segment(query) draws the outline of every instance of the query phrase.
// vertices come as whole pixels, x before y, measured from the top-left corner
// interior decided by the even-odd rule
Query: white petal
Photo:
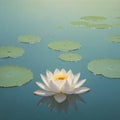
[[[79,73],[75,75],[74,78],[73,84],[76,84],[80,76],[80,73]]]
[[[79,88],[78,90],[74,91],[74,94],[80,94],[90,91],[90,88],[84,87]]]
[[[72,70],[69,70],[67,73],[68,76],[72,74]]]
[[[68,81],[66,80],[64,84],[61,88],[61,92],[65,93],[65,91],[69,89],[70,86]]]
[[[65,69],[61,69],[61,73],[63,74],[67,74],[66,73]]]
[[[54,74],[54,75],[60,73],[59,69],[55,69]]]
[[[50,88],[55,92],[59,92],[59,88],[53,80],[51,80],[49,84]]]
[[[53,79],[53,73],[48,70],[46,71],[47,79],[50,80],[51,80],[52,77]]]
[[[60,91],[62,87],[63,87],[66,82],[66,80],[58,80],[54,81],[53,79],[54,84],[56,85],[59,90]]]
[[[71,89],[64,91],[64,93],[69,94],[80,94],[90,91],[90,88],[84,87],[79,87],[81,88]]]
[[[75,88],[78,88],[82,86],[86,81],[86,79],[79,81],[75,86]]]
[[[73,74],[71,74],[68,76],[68,80],[66,81],[68,81],[70,86],[73,84],[74,78]]]
[[[54,92],[44,91],[46,90],[39,90],[34,92],[35,95],[46,96],[51,96],[55,94]]]
[[[68,81],[71,86],[73,81],[74,75],[72,74],[72,70],[69,70],[67,73],[68,77]]]
[[[64,102],[66,100],[67,96],[63,94],[55,94],[54,97],[57,102],[60,103]]]
[[[41,78],[46,86],[49,86],[47,78],[46,78],[41,74],[40,73]]]
[[[36,82],[36,83],[41,89],[49,91],[49,88],[41,83],[40,82]]]
[[[69,90],[65,90],[64,93],[69,94],[74,94],[74,89],[67,89]]]

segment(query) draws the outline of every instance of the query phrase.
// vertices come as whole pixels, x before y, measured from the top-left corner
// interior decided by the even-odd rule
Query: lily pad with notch
[[[95,74],[100,74],[104,76],[104,77],[113,78],[120,78],[120,59],[106,58],[102,59],[100,59],[94,60],[90,62],[89,62],[88,66],[88,70],[89,70]]]
[[[18,39],[18,41],[24,43],[33,44],[37,43],[41,41],[41,38],[39,36],[33,35],[22,35],[24,36],[19,36]]]
[[[24,54],[24,49],[20,47],[14,46],[0,46],[0,58],[10,58],[8,57],[15,58],[21,56]]]
[[[109,29],[113,27],[111,24],[89,24],[85,27],[91,28],[100,29]]]

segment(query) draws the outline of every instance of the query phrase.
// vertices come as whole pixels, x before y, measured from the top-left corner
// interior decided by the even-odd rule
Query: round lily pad
[[[88,22],[84,21],[75,21],[71,22],[72,25],[77,26],[85,26],[89,24]]]
[[[26,35],[22,36],[19,36],[18,39],[19,42],[31,44],[37,43],[41,41],[41,38],[39,36],[33,35]]]
[[[112,25],[110,24],[89,24],[86,26],[90,28],[101,29],[107,29],[112,28]]]
[[[0,66],[0,87],[11,87],[20,86],[28,82],[33,78],[33,73],[28,69],[23,67],[11,65],[9,66]]]
[[[88,65],[88,70],[89,70],[95,74],[100,74],[104,76],[104,77],[113,78],[120,78],[120,59],[113,59],[107,58],[109,59],[105,58],[107,59],[103,58],[105,59],[99,59],[91,61]]]
[[[12,46],[0,46],[0,58],[5,58],[9,57],[14,58],[21,56],[24,54],[24,49],[20,47]]]
[[[110,36],[108,39],[113,42],[120,42],[120,35],[115,35],[117,36]]]
[[[48,46],[50,48],[54,50],[65,51],[75,50],[80,48],[81,46],[81,44],[80,43],[68,40],[60,40],[58,41],[54,41],[49,43]]]
[[[105,20],[108,18],[101,16],[84,16],[79,19],[86,20],[95,22]]]
[[[61,60],[73,62],[74,61],[79,61],[83,58],[82,57],[80,54],[74,53],[64,53],[60,55],[59,56],[59,57]]]

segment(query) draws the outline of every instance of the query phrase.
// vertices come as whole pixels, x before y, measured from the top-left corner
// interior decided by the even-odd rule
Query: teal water
[[[95,75],[88,71],[87,66],[89,61],[99,58],[120,58],[120,44],[111,42],[107,40],[107,37],[120,34],[120,27],[112,27],[112,29],[91,29],[83,27],[75,27],[70,24],[71,21],[78,20],[81,16],[90,15],[100,15],[108,17],[110,22],[114,22],[113,18],[120,15],[119,13],[120,9],[120,5],[118,0],[112,0],[109,2],[108,0],[99,2],[98,0],[83,1],[75,0],[66,1],[62,0],[25,0],[17,1],[13,0],[9,1],[0,0],[0,46],[9,45],[22,46],[25,50],[25,54],[22,56],[15,59],[10,58],[8,59],[0,59],[0,65],[18,65],[26,67],[32,70],[34,74],[34,79],[30,82],[20,87],[8,88],[0,88],[0,120],[46,120],[50,119],[59,120],[99,120],[119,120],[120,118],[120,79],[111,79],[103,77],[99,75]],[[73,73],[75,74],[79,72],[81,73],[81,79],[87,78],[86,86],[91,88],[91,91],[88,93],[80,96],[86,101],[85,105],[78,102],[77,107],[79,108],[75,111],[71,106],[67,112],[59,112],[55,110],[51,112],[47,105],[43,104],[38,106],[38,102],[42,98],[34,95],[33,92],[39,89],[34,82],[38,81],[42,81],[39,76],[40,73],[45,74],[47,69],[53,72],[57,68],[64,68],[67,70],[72,69]],[[82,48],[73,52],[80,53],[83,57],[82,61],[76,62],[65,62],[58,59],[58,56],[63,52],[54,51],[48,48],[47,45],[50,41],[55,40],[63,40],[65,39],[72,40],[80,42],[82,44]],[[27,34],[34,34],[40,36],[43,40],[39,43],[31,45],[20,43],[16,40],[19,35],[25,35]],[[64,26],[64,29],[58,29],[58,26]]]

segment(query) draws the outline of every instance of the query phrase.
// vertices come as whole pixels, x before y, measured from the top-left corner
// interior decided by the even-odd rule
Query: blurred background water
[[[111,23],[117,22],[114,18],[120,16],[120,1],[118,0],[78,0],[0,0],[0,46],[11,45],[20,46],[25,49],[25,54],[22,56],[15,59],[10,58],[8,59],[0,59],[0,65],[17,65],[26,67],[32,70],[34,74],[34,79],[30,82],[20,87],[8,88],[0,88],[0,120],[27,120],[25,119],[34,120],[46,120],[50,119],[59,120],[75,120],[79,119],[84,120],[119,120],[120,118],[120,79],[111,79],[103,77],[99,75],[95,75],[88,71],[87,66],[90,61],[94,59],[101,58],[120,58],[120,44],[110,42],[106,39],[112,35],[120,35],[120,27],[113,27],[110,29],[90,29],[83,27],[75,27],[70,24],[72,21],[79,20],[81,16],[89,16],[93,15],[98,16],[104,16],[108,18]],[[67,113],[65,112],[60,113],[56,111],[51,112],[46,105],[37,106],[38,102],[41,97],[33,95],[33,92],[39,88],[35,84],[36,81],[41,81],[39,75],[40,73],[44,74],[47,69],[53,72],[57,68],[64,68],[67,70],[72,69],[73,73],[75,74],[79,72],[81,73],[81,79],[87,78],[87,83],[84,85],[91,88],[90,92],[80,96],[87,102],[84,104],[77,103],[78,110],[76,111],[70,107]],[[84,57],[81,61],[77,62],[65,62],[58,59],[58,56],[63,52],[53,51],[47,47],[48,43],[53,40],[63,40],[66,39],[80,42],[82,44],[82,48],[74,52],[79,53]],[[33,45],[20,43],[17,41],[17,37],[21,35],[25,35],[28,34],[34,34],[39,36],[43,39],[41,42]],[[59,29],[59,26],[63,26],[63,29]]]

